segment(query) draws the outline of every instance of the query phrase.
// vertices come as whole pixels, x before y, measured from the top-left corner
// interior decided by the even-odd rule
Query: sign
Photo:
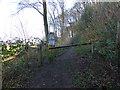
[[[48,45],[52,47],[55,47],[55,37],[53,32],[50,32],[48,36]]]
[[[51,45],[55,45],[55,41],[53,40],[49,40],[48,44]]]

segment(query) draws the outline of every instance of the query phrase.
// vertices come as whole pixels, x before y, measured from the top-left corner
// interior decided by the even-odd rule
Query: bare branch
[[[30,3],[32,4],[27,3],[25,4],[21,2],[17,4],[21,7],[19,7],[17,12],[14,14],[11,15],[20,14],[18,13],[26,8],[35,8],[33,9],[37,10],[37,12],[41,14],[43,16],[44,16],[39,10],[39,8],[36,8],[40,6],[39,4],[43,5],[43,3],[42,3],[38,0],[40,2]]]
[[[39,9],[34,6],[35,5],[29,4],[31,6],[36,10],[39,12],[37,13],[40,13],[43,17],[44,15],[38,10]]]

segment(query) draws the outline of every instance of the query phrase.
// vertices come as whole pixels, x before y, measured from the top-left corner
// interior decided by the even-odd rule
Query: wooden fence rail
[[[37,49],[37,53],[38,51],[37,55],[38,63],[41,64],[42,64],[42,47],[43,47],[41,43],[40,45],[34,46],[28,46],[33,49]],[[86,45],[90,45],[94,43],[92,42],[88,42],[90,43],[84,43],[80,45],[81,44],[77,44],[66,46],[53,47],[47,48],[50,49],[55,49],[64,48],[77,46]],[[18,56],[20,56],[21,52],[20,54],[12,56],[9,57],[1,61],[3,62],[3,63],[13,59],[17,57]],[[29,51],[28,47],[26,51],[27,52],[23,53],[27,55],[26,59],[29,59],[29,54],[30,50]],[[47,53],[47,55],[48,55],[48,54]]]
[[[86,45],[92,44],[91,41],[90,43],[86,43],[80,44],[82,45],[77,44],[66,46],[62,46],[50,48],[48,49],[55,49],[64,48],[77,46]]]
[[[35,46],[30,46],[26,49],[28,50],[24,49],[22,53],[21,51],[19,54],[12,56],[9,57],[3,60],[1,60],[2,63],[12,60],[13,60],[18,57],[25,56],[25,59],[28,60],[30,59],[30,54],[34,54],[32,53],[31,52],[32,49],[37,49],[37,55],[36,56],[39,64],[41,65],[42,63],[42,45],[39,45]],[[31,49],[30,50],[30,48],[31,48]],[[24,50],[25,50],[26,51],[24,51]]]

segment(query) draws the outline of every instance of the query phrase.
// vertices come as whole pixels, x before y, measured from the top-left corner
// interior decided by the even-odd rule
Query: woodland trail
[[[26,88],[71,88],[72,86],[73,77],[71,75],[67,67],[67,63],[70,62],[71,58],[74,57],[74,48],[70,48],[66,53],[61,56],[60,56],[54,60],[51,64],[47,64],[42,67],[37,71],[36,72],[32,79],[29,82],[26,86],[23,87]]]
[[[105,87],[103,86],[109,87],[113,86],[111,87],[119,86],[119,81],[118,76],[120,75],[116,72],[118,71],[112,71],[105,63],[100,60],[98,56],[96,57],[92,57],[88,55],[84,54],[77,55],[75,49],[75,47],[71,47],[73,48],[69,48],[67,52],[66,52],[62,55],[56,58],[53,62],[49,64],[45,63],[44,64],[41,68],[36,69],[35,73],[34,74],[28,82],[27,80],[27,84],[24,85],[19,88],[74,88],[85,87],[89,88],[98,87]],[[115,77],[114,79],[113,81],[113,77]],[[107,79],[103,78],[106,77]]]

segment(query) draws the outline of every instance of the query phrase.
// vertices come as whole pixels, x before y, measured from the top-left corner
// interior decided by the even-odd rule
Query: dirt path
[[[107,87],[111,87],[120,86],[119,81],[118,75],[119,76],[120,76],[117,71],[112,70],[107,66],[106,62],[101,59],[97,56],[91,57],[90,55],[84,54],[76,55],[75,51],[75,47],[73,48],[69,48],[67,52],[57,58],[50,64],[44,63],[42,67],[40,68],[35,68],[35,72],[33,76],[29,81],[26,81],[24,82],[28,84],[21,83],[24,85],[22,86],[21,84],[19,88],[86,88]]]
[[[40,68],[31,80],[30,83],[23,87],[28,88],[68,88],[72,87],[72,84],[73,78],[69,72],[69,71],[66,64],[71,61],[71,59],[74,55],[74,48],[70,48],[66,53],[61,56],[57,58],[56,59],[53,63],[44,65],[45,66],[41,67],[41,70]]]

